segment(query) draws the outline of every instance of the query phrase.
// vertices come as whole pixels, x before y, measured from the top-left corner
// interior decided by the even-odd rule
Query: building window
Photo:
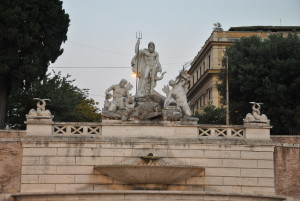
[[[200,107],[204,106],[203,103],[203,95],[201,95],[200,98]]]
[[[200,77],[202,74],[202,64],[200,67]]]
[[[207,92],[208,100],[208,104],[211,104],[211,89],[208,89]]]
[[[193,86],[195,82],[194,77],[195,76],[191,76],[193,77],[192,82],[192,86]]]
[[[208,61],[208,69],[211,69],[211,56],[209,54]]]

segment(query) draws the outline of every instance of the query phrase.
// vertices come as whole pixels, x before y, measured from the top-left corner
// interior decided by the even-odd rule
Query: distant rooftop
[[[240,27],[230,27],[228,31],[262,31],[279,32],[287,32],[296,31],[300,31],[300,26],[242,26]]]

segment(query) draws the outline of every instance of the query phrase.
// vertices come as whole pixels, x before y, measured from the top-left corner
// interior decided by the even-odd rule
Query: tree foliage
[[[273,134],[280,133],[287,133],[288,128],[300,126],[300,46],[300,39],[295,35],[290,35],[286,38],[281,35],[271,35],[267,40],[263,40],[257,37],[243,38],[235,43],[233,46],[228,47],[225,54],[229,57],[229,83],[230,115],[231,123],[236,124],[240,124],[247,113],[251,112],[251,108],[250,101],[260,102],[264,103],[262,108],[262,112],[267,115],[274,127],[272,131]],[[218,88],[222,96],[225,98],[225,81],[226,71],[223,67],[219,75],[219,78],[223,84],[219,84]]]
[[[1,0],[0,3],[0,129],[3,125],[7,98],[9,96],[11,89],[23,87],[29,88],[31,83],[37,79],[42,79],[46,74],[49,63],[54,61],[61,55],[63,51],[60,46],[67,38],[66,34],[69,26],[69,17],[62,8],[62,1],[58,0],[45,1],[43,0]]]
[[[62,77],[60,72],[53,75],[54,76],[47,75],[40,81],[36,81],[32,83],[28,90],[18,88],[13,90],[11,94],[9,99],[8,110],[8,123],[11,125],[18,124],[22,125],[25,120],[25,116],[29,111],[31,109],[36,109],[36,103],[32,98],[45,98],[50,99],[50,102],[47,102],[46,109],[50,110],[50,111],[54,116],[54,121],[89,122],[101,122],[101,115],[98,108],[96,107],[97,103],[92,99],[87,98],[88,96],[88,89],[80,89],[73,85],[74,80],[70,79],[70,75],[65,76],[67,77]]]
[[[219,124],[224,125],[225,123],[225,108],[217,108],[213,105],[211,105],[203,107],[203,112],[201,113],[196,112],[195,117],[197,117],[199,119],[198,122],[200,124]]]

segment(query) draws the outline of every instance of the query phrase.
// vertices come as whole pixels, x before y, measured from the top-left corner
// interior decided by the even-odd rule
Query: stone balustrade
[[[270,126],[256,123],[249,123],[242,125],[206,125],[202,124],[194,125],[183,125],[179,123],[171,124],[167,122],[161,122],[158,124],[153,123],[149,124],[150,123],[143,124],[131,122],[104,122],[100,123],[92,122],[55,122],[51,121],[43,122],[27,121],[27,135],[58,136],[90,136],[117,137],[120,135],[129,137],[144,136],[152,137],[181,138],[195,138],[199,137],[210,138],[224,138],[247,139],[270,139]],[[120,132],[122,129],[122,135]]]
[[[233,125],[229,126],[221,125],[198,125],[199,135],[199,137],[214,137],[233,138],[245,138],[245,127],[243,126],[237,126]]]
[[[56,136],[63,135],[76,135],[80,136],[85,135],[101,135],[102,133],[102,124],[100,123],[95,123],[75,122],[55,122],[53,125],[53,135],[58,135]],[[197,126],[199,133],[199,137],[214,137],[235,138],[245,138],[245,128],[242,126],[230,125],[232,126],[218,125],[199,125]]]
[[[88,122],[89,123],[83,122],[55,122],[53,125],[53,127],[52,132],[53,130],[53,135],[81,135],[79,136],[86,135],[97,135],[97,136],[101,135],[102,131],[102,128],[100,123],[96,123]]]

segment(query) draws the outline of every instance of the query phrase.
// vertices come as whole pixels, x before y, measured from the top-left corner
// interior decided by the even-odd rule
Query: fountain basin
[[[203,171],[204,169],[203,167],[199,166],[175,165],[159,164],[118,164],[114,165],[101,165],[95,166],[95,169],[100,171],[117,180],[125,184],[133,184],[134,189],[153,189],[162,190],[167,188],[167,185],[176,183],[177,182],[196,175]]]

